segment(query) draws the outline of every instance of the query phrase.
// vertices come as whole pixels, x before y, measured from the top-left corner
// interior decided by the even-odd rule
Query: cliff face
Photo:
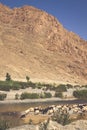
[[[80,83],[82,84],[87,83],[87,41],[83,40],[79,36],[72,32],[67,31],[59,22],[56,18],[50,15],[45,12],[30,6],[23,6],[25,7],[11,9],[1,4],[0,5],[0,62],[0,76],[1,78],[5,76],[6,72],[9,72],[12,76],[13,78],[22,79],[20,78],[25,78],[26,75],[28,75],[33,79],[44,81],[53,80],[51,81],[56,82],[58,81],[62,83],[62,82],[73,83]]]

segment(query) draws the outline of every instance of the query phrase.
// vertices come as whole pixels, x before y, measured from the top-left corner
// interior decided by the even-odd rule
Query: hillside
[[[59,21],[53,16],[43,11],[30,6],[26,6],[19,8],[10,9],[10,8],[0,4],[0,79],[4,78],[6,73],[8,72],[11,74],[12,78],[21,79],[25,79],[26,75],[30,76],[32,80],[37,81],[49,81],[62,83],[72,83],[83,84],[87,83],[87,41],[84,40],[74,33],[69,31],[65,29]]]

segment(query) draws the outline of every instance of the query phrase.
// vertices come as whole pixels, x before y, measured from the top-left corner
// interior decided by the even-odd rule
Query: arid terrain
[[[19,8],[10,9],[10,8],[1,4],[0,5],[0,79],[4,79],[5,76],[7,72],[9,72],[13,79],[17,79],[24,80],[27,75],[31,77],[31,80],[35,81],[48,82],[70,83],[77,84],[86,84],[87,82],[87,41],[84,40],[74,33],[69,31],[65,29],[61,23],[53,16],[43,11],[30,6],[26,6]]]
[[[0,120],[4,119],[6,118],[14,124],[13,126],[17,126],[18,120],[20,121],[22,119],[24,126],[20,126],[12,129],[13,130],[29,130],[27,129],[34,130],[39,130],[43,129],[46,124],[42,121],[49,120],[47,119],[57,112],[56,114],[63,112],[66,112],[62,114],[67,114],[68,111],[70,115],[77,116],[76,120],[83,119],[78,121],[77,121],[65,126],[59,124],[53,120],[50,120],[48,124],[46,129],[51,130],[64,130],[62,129],[71,130],[87,130],[87,104],[83,103],[84,104],[79,104],[67,105],[69,104],[61,105],[54,105],[54,107],[50,106],[46,106],[45,102],[47,103],[52,102],[65,100],[69,100],[71,103],[71,100],[76,99],[73,95],[73,90],[83,90],[83,89],[87,90],[87,86],[83,86],[87,84],[87,41],[86,41],[73,32],[65,29],[58,19],[44,11],[31,6],[25,6],[18,8],[14,8],[12,9],[2,4],[0,4],[0,81],[1,84],[0,94],[6,94],[7,98],[3,101],[0,101],[1,108],[0,113]],[[60,97],[55,97],[56,89],[51,91],[51,89],[47,90],[40,88],[34,88],[34,89],[29,86],[25,87],[25,85],[21,86],[24,88],[19,87],[16,81],[24,81],[27,83],[32,83],[38,84],[39,82],[43,84],[47,83],[49,87],[50,83],[55,85],[64,84],[70,84],[74,87],[68,89],[63,92],[63,97],[59,98]],[[42,98],[36,99],[30,99],[22,100],[20,97],[23,92],[35,93],[40,95],[45,92],[49,92],[52,94],[52,98],[40,99]],[[44,103],[46,108],[42,108],[38,106],[36,107],[40,109],[37,109],[32,106],[26,106],[21,103],[25,103],[28,105],[33,103],[34,105],[41,102],[44,106]],[[2,89],[7,86],[7,85],[11,87],[8,92]],[[10,81],[6,79],[6,74],[10,74],[11,78]],[[9,109],[9,105],[15,105],[19,104],[19,106],[14,106]],[[40,129],[41,121],[44,126]],[[32,125],[24,125],[24,123],[29,123]],[[16,89],[12,89],[12,83],[14,88],[14,85]],[[79,114],[82,118],[77,118]],[[45,114],[43,113],[46,109],[47,111]],[[18,113],[17,118],[15,115]],[[2,82],[1,80],[7,80]],[[32,107],[33,111],[30,111]],[[19,118],[19,112],[21,116]],[[29,80],[26,79],[28,76]],[[23,107],[28,107],[26,109]],[[52,109],[49,110],[49,108],[53,108]],[[49,114],[50,111],[51,110],[51,114]],[[7,105],[8,107],[3,106]],[[75,87],[73,86],[77,86],[77,88]],[[58,117],[59,119],[59,114]],[[32,123],[31,121],[32,118]],[[2,119],[1,118],[2,115]]]
[[[68,129],[73,130],[86,130],[87,128],[87,121],[83,120],[79,120],[81,121],[73,122],[73,123],[69,125],[63,126],[55,122],[51,121],[50,122],[47,128],[47,130],[70,130]],[[32,125],[24,125],[26,126],[15,127],[17,128],[9,129],[10,130],[36,130],[34,129],[39,130],[40,130],[39,126],[37,124],[36,126]]]

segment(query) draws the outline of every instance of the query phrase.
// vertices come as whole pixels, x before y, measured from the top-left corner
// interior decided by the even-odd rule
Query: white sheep
[[[40,112],[41,111],[37,110],[33,113],[36,115],[40,113]]]

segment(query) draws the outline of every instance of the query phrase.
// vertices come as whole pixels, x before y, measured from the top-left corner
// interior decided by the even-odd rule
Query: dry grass
[[[42,122],[48,119],[50,116],[46,115],[40,115],[42,114],[38,115],[28,115],[24,118],[23,119],[24,123],[29,123],[30,121],[31,120],[33,124],[37,124]]]

